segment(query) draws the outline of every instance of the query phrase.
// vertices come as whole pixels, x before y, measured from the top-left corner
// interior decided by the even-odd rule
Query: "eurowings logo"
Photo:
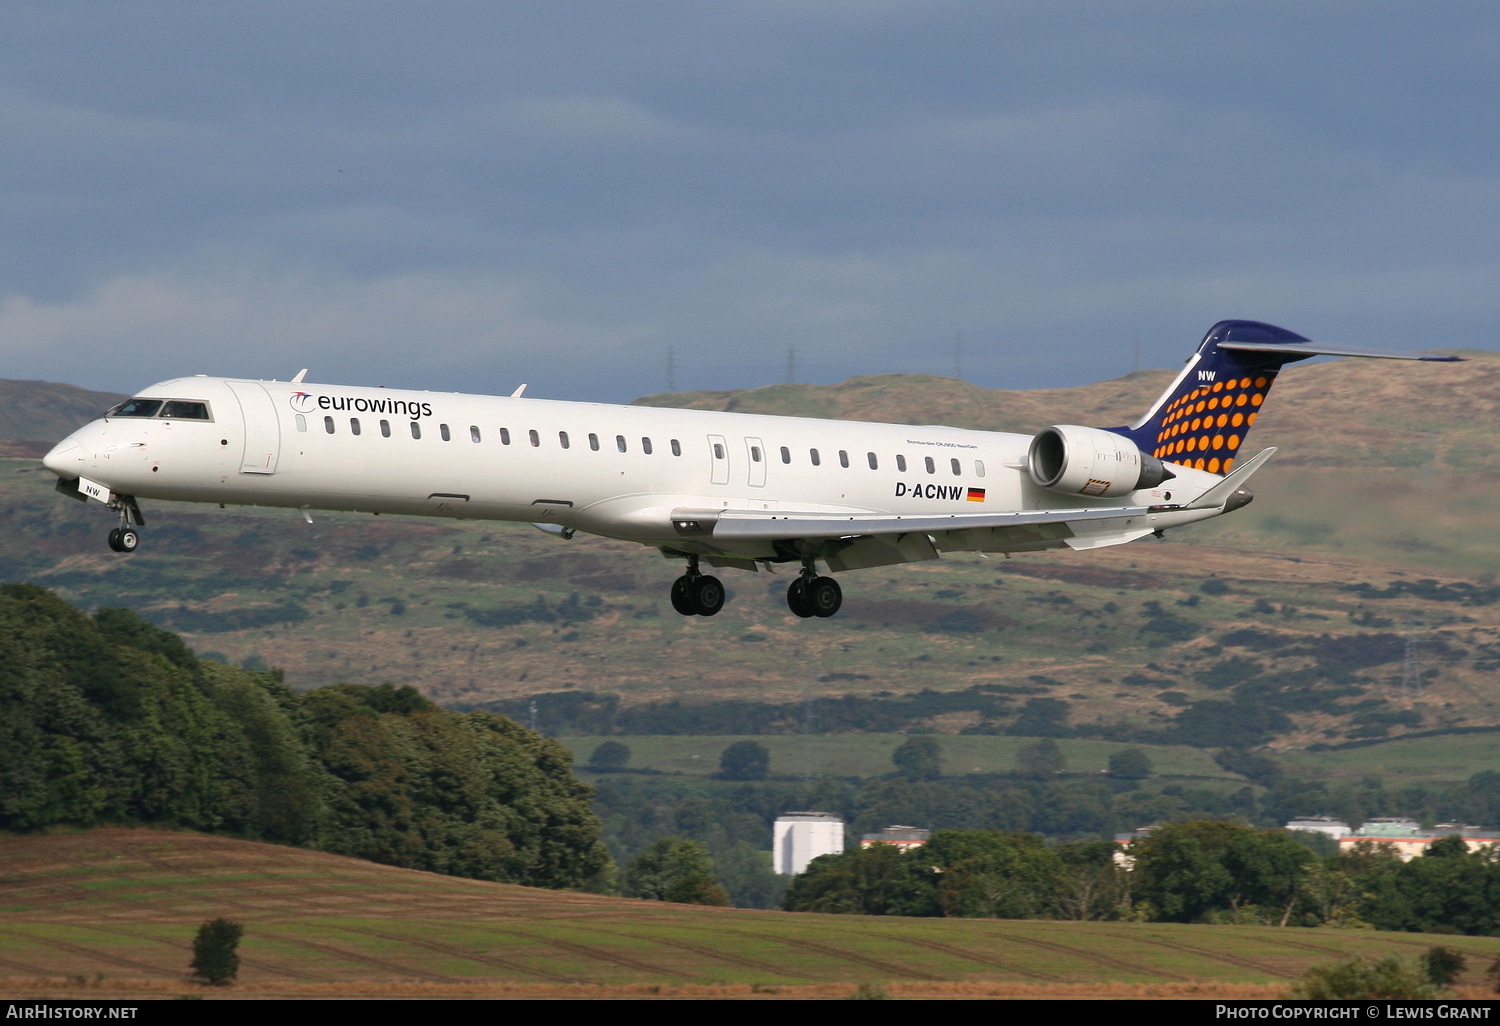
[[[289,399],[291,407],[295,412],[302,413],[310,412],[314,405],[313,398],[311,394],[304,391],[298,391],[291,394]]]

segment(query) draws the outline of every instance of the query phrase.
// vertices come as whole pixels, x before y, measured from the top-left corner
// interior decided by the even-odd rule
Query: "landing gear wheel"
[[[127,553],[135,551],[139,545],[139,537],[135,530],[131,528],[126,528],[119,531],[119,551]]]
[[[817,577],[805,589],[806,600],[814,615],[825,618],[833,616],[841,608],[842,598],[841,586],[833,579],[828,577]]]
[[[111,550],[118,552],[124,551],[121,545],[120,537],[123,532],[122,528],[115,528],[110,531],[108,535],[108,543]]]
[[[691,582],[691,594],[698,616],[715,616],[723,607],[725,600],[725,592],[722,584],[716,577],[704,575],[697,578]]]
[[[804,579],[799,577],[792,582],[788,588],[786,599],[789,610],[799,617],[807,619],[815,615],[807,599]]]
[[[685,575],[675,580],[671,587],[670,593],[671,603],[675,611],[684,616],[696,615],[697,609],[692,596],[692,579]]]

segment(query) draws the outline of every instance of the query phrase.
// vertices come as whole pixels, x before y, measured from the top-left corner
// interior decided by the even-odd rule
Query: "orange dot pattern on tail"
[[[1172,401],[1162,412],[1153,457],[1215,473],[1228,473],[1246,431],[1253,423],[1275,377],[1272,373],[1253,377],[1233,378],[1198,387]],[[1173,459],[1180,454],[1213,451],[1215,455],[1205,458]]]

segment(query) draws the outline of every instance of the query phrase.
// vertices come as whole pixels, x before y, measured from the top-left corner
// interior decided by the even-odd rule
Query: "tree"
[[[698,842],[675,837],[661,838],[628,864],[624,873],[623,888],[625,896],[661,901],[718,906],[729,906],[729,897],[714,876],[714,863],[706,846]]]
[[[912,737],[893,751],[892,760],[899,772],[910,780],[936,780],[942,776],[942,760],[941,747],[937,739],[929,735],[918,735]]]
[[[193,943],[193,958],[191,964],[195,976],[212,985],[224,984],[235,978],[239,967],[239,958],[236,950],[243,933],[242,924],[221,917],[204,923],[199,928]]]
[[[1077,842],[1061,844],[1053,849],[1063,865],[1063,872],[1054,903],[1058,918],[1083,921],[1107,918],[1120,908],[1130,906],[1130,875],[1115,860],[1120,847],[1113,841]]]
[[[1152,762],[1145,752],[1138,748],[1127,748],[1112,753],[1108,760],[1108,775],[1117,779],[1130,780],[1140,780],[1149,777],[1153,771]]]
[[[721,850],[715,858],[715,875],[728,894],[734,906],[741,908],[773,909],[779,906],[786,890],[786,878],[774,872],[771,852],[758,849],[746,841],[738,841],[726,849]]]
[[[934,832],[927,845],[913,855],[925,864],[942,870],[935,900],[946,917],[1028,918],[1050,913],[1064,882],[1065,869],[1056,852],[1046,847],[1040,835],[971,830],[943,830]]]
[[[1391,955],[1379,960],[1371,960],[1358,956],[1327,966],[1314,966],[1307,971],[1293,990],[1293,996],[1306,1000],[1419,1000],[1435,998],[1438,990],[1429,980],[1424,966],[1416,957]]]
[[[1467,959],[1461,951],[1446,946],[1433,946],[1421,957],[1429,980],[1435,985],[1446,986],[1454,982],[1464,971],[1467,965]]]
[[[588,768],[598,771],[612,771],[622,769],[629,761],[632,753],[630,748],[621,742],[610,740],[596,746],[588,761]]]
[[[782,907],[788,911],[875,915],[933,916],[941,914],[935,899],[936,883],[931,864],[921,855],[923,848],[911,855],[891,844],[874,844],[868,848],[821,856],[812,860],[805,872],[792,879]]]
[[[723,751],[720,758],[720,775],[723,779],[747,781],[765,779],[768,773],[770,757],[766,748],[756,742],[747,740],[734,743]]]
[[[1018,751],[1016,759],[1016,769],[1020,775],[1034,779],[1046,779],[1054,777],[1066,769],[1066,759],[1054,740],[1047,738],[1035,743],[1024,746]]]

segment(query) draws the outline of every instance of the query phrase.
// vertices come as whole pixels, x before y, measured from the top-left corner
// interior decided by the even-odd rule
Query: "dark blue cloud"
[[[0,8],[0,305],[0,338],[11,373],[116,388],[189,370],[272,375],[311,363],[317,377],[507,390],[523,378],[544,394],[621,399],[660,388],[666,350],[675,347],[683,387],[754,385],[778,378],[790,345],[809,378],[894,370],[948,372],[954,332],[965,333],[967,373],[986,385],[1065,384],[1128,371],[1138,337],[1148,364],[1175,363],[1211,321],[1234,315],[1279,321],[1315,337],[1401,345],[1492,345],[1497,311],[1497,7],[1481,4],[765,3],[483,3],[17,4]]]

